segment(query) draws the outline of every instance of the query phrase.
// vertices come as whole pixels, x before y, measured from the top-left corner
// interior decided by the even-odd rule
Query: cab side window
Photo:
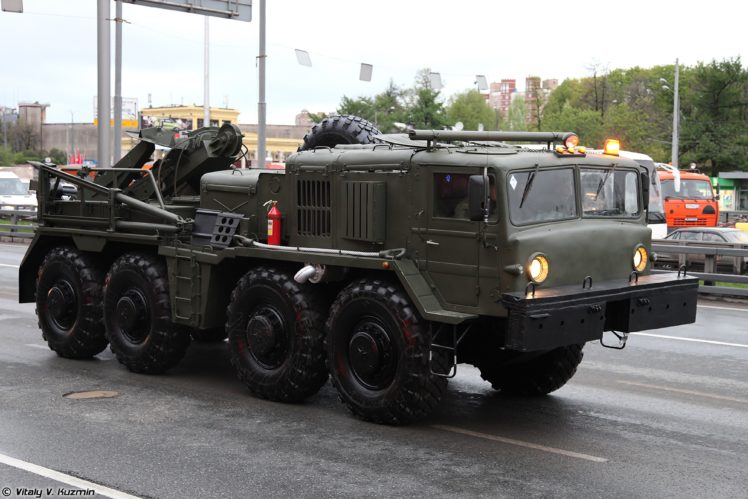
[[[468,189],[469,179],[472,174],[454,173],[436,173],[434,177],[433,217],[461,219],[462,220],[469,220],[469,210]],[[496,219],[496,198],[495,175],[489,175],[490,187],[490,217]]]
[[[468,190],[469,174],[439,173],[434,175],[434,195],[433,204],[435,217],[464,219],[468,219]]]

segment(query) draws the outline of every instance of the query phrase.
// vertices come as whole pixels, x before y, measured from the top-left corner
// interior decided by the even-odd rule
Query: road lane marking
[[[748,404],[748,400],[718,395],[711,394],[703,392],[689,390],[669,387],[636,382],[618,380],[618,383],[634,386],[678,393],[691,395],[708,398],[746,404]]]
[[[0,453],[0,463],[47,478],[84,490],[94,490],[96,494],[102,495],[114,499],[141,499],[137,496],[134,496],[120,491],[85,480],[28,462],[23,461]]]
[[[702,343],[718,345],[723,346],[730,346],[735,347],[748,348],[748,344],[743,344],[724,342],[710,340],[691,338],[679,337],[675,336],[661,335],[649,333],[636,332],[631,335],[654,337],[657,338],[671,339],[681,341],[695,342]]]
[[[19,269],[21,267],[18,265],[4,264],[0,263],[0,267],[4,267],[11,268]]]
[[[704,308],[711,309],[724,310],[733,311],[748,312],[748,308],[726,307],[703,305],[699,304],[696,308]]]
[[[432,428],[450,432],[484,439],[497,442],[533,449],[579,459],[600,463],[608,462],[608,459],[590,455],[537,444],[479,432],[464,429],[445,425],[431,425]]]

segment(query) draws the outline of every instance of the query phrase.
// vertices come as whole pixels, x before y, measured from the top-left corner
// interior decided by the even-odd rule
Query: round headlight
[[[638,246],[634,251],[632,264],[634,269],[638,272],[644,271],[647,265],[649,258],[646,248],[643,246]]]
[[[531,257],[527,266],[527,271],[529,279],[534,282],[539,284],[547,279],[549,272],[549,262],[546,256],[541,254],[536,254]]]

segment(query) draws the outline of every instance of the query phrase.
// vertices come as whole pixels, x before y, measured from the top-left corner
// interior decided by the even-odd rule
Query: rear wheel
[[[89,358],[103,351],[107,344],[102,321],[102,295],[103,273],[94,257],[70,247],[58,247],[51,250],[46,256],[39,269],[36,286],[36,310],[43,337],[51,349],[62,357],[78,359]]]
[[[505,359],[486,358],[477,365],[483,378],[491,383],[493,388],[502,392],[520,395],[544,395],[552,392],[562,387],[572,378],[583,358],[583,344],[560,347],[532,357],[525,353],[515,352],[508,352]]]
[[[256,395],[262,398],[279,401],[300,401],[316,393],[328,378],[324,354],[323,312],[325,308],[310,284],[302,285],[294,281],[292,274],[270,267],[258,267],[243,276],[232,293],[231,300],[227,310],[227,326],[231,361],[240,380]]]
[[[140,254],[125,254],[115,261],[106,277],[104,292],[104,320],[112,351],[120,362],[133,372],[154,374],[164,372],[177,365],[183,357],[190,342],[189,332],[172,322],[170,304],[167,269],[163,262],[155,256]]]
[[[371,123],[359,117],[349,115],[345,116],[336,115],[324,119],[313,127],[309,133],[305,135],[300,151],[307,150],[311,150],[317,147],[333,147],[339,144],[369,144],[374,142],[374,137],[380,133],[378,129]]]
[[[430,337],[428,324],[420,318],[402,289],[392,284],[377,280],[363,279],[353,283],[341,291],[331,308],[327,326],[327,351],[332,380],[342,401],[354,415],[366,420],[388,424],[405,424],[427,416],[437,406],[446,388],[447,379],[432,374],[430,367]]]

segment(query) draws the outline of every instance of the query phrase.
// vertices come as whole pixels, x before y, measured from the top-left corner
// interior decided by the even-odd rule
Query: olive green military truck
[[[19,271],[20,302],[35,302],[43,337],[59,356],[78,359],[94,356],[109,345],[121,364],[137,373],[161,373],[178,364],[191,341],[227,341],[232,363],[240,380],[259,398],[296,402],[315,394],[330,376],[344,404],[358,417],[379,423],[402,424],[424,417],[437,406],[458,363],[474,364],[497,391],[531,395],[547,394],[561,387],[575,374],[586,341],[622,348],[630,332],[694,322],[698,281],[682,273],[652,274],[651,234],[646,224],[649,179],[645,170],[629,159],[603,154],[587,154],[572,133],[465,132],[412,130],[406,135],[381,135],[370,123],[351,116],[332,116],[315,126],[283,170],[233,168],[243,151],[241,131],[232,125],[197,130],[182,138],[167,129],[141,129],[138,144],[113,169],[81,169],[76,176],[61,172],[52,165],[37,163],[39,226]],[[57,196],[61,181],[73,182],[79,190],[75,200]],[[143,168],[159,144],[169,151],[149,169]],[[547,144],[545,149],[508,145],[512,142]]]

